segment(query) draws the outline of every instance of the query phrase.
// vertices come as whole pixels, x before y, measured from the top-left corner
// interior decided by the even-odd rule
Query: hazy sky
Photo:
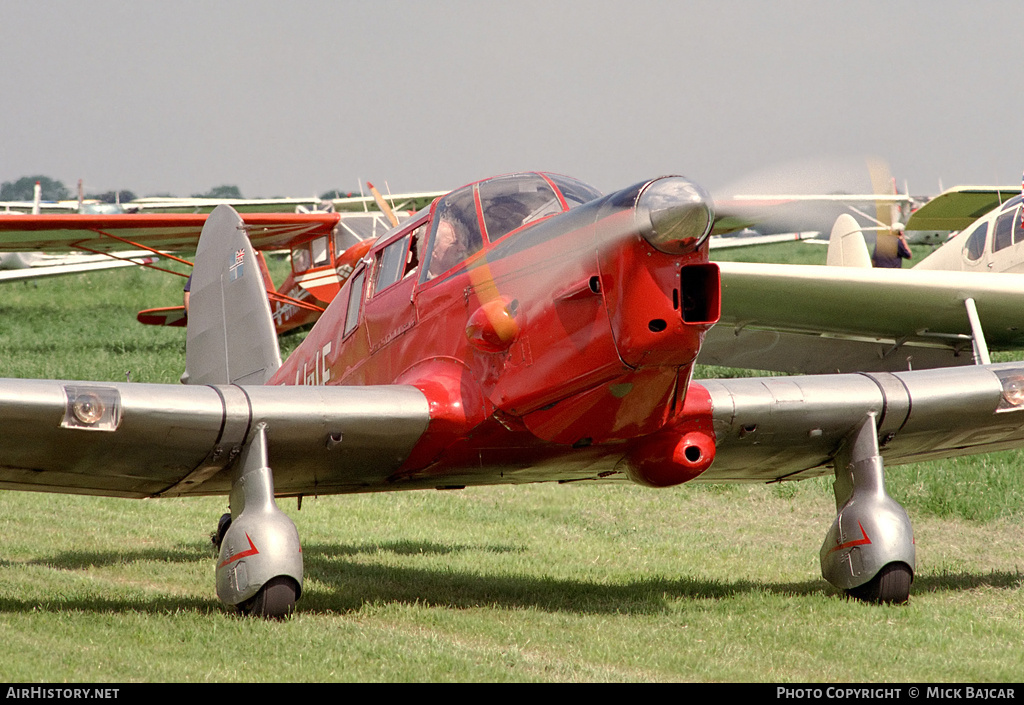
[[[449,188],[490,175],[525,169],[569,173],[607,192],[662,173],[682,173],[713,189],[769,166],[776,175],[786,162],[859,164],[859,155],[880,155],[912,193],[925,194],[960,183],[1018,184],[1024,164],[1024,139],[1015,130],[1024,117],[1021,4],[1007,1],[816,1],[724,0],[663,2],[579,0],[505,1],[177,0],[0,0],[0,126],[0,182],[40,173],[95,192],[127,187],[137,193],[189,195],[222,184],[237,184],[246,196],[306,196],[337,188],[351,192],[366,178],[395,192]]]

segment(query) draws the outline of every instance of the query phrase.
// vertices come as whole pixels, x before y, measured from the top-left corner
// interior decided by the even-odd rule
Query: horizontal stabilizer
[[[137,318],[138,322],[147,325],[179,327],[185,327],[187,323],[187,317],[183,306],[177,306],[175,307],[167,307],[148,309],[141,311],[137,314]]]

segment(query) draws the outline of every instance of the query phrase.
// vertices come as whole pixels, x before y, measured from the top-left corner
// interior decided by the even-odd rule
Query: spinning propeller
[[[907,202],[907,196],[898,194],[887,164],[877,157],[864,160],[822,160],[777,166],[754,173],[715,191],[716,218],[713,234],[722,234],[751,227],[764,234],[774,233],[819,231],[827,234],[840,214],[855,214],[864,229],[878,231],[880,247],[895,254],[898,235],[902,230],[901,205]]]

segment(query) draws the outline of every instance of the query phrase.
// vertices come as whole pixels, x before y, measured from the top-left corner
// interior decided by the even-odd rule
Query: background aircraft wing
[[[15,269],[6,269],[0,270],[0,282],[23,281],[33,280],[45,277],[72,274],[76,274],[151,263],[157,259],[153,256],[139,256],[116,258],[104,255],[90,255],[87,261],[70,261],[75,256],[69,256],[67,261],[61,261],[61,257],[47,257],[46,261]]]
[[[0,212],[15,214],[31,214],[33,209],[37,209],[41,212],[58,213],[73,213],[78,211],[78,201],[45,202],[35,203],[31,201],[0,201]]]
[[[974,299],[989,350],[1024,348],[1024,275],[850,268],[819,266],[720,262],[722,289],[722,312],[720,322],[708,333],[697,361],[704,364],[804,373],[914,369],[972,363],[972,333],[965,300]]]
[[[219,205],[230,205],[240,213],[293,211],[297,208],[313,211],[329,204],[337,212],[355,212],[378,211],[378,206],[373,196],[347,196],[333,199],[309,198],[234,199],[194,197],[188,198],[166,197],[146,197],[133,200],[124,205],[125,211],[137,213],[209,213]],[[415,212],[429,205],[434,199],[444,195],[447,191],[388,194],[387,199],[393,210]]]
[[[385,198],[393,211],[403,211],[416,212],[428,206],[436,199],[448,193],[450,191],[430,191],[399,194],[386,194]],[[336,211],[345,212],[371,210],[377,210],[378,206],[373,196],[350,196],[342,198],[333,199],[331,203]]]
[[[1020,194],[1021,190],[1015,187],[973,186],[958,186],[947,190],[929,201],[911,214],[906,224],[906,230],[937,230],[942,231],[961,230],[999,205]]]
[[[145,197],[130,201],[123,206],[127,213],[190,213],[195,214],[211,212],[217,205],[229,204],[239,212],[295,212],[297,208],[313,210],[321,206],[322,200],[314,197],[304,198],[240,199],[208,198],[204,197]]]
[[[753,195],[737,195],[715,199],[715,218],[712,234],[719,235],[749,228],[765,233],[789,233],[813,231],[828,232],[837,217],[845,213],[858,215],[866,223],[874,224],[882,214],[881,221],[891,220],[892,216],[881,211],[893,209],[897,211],[910,207],[915,201],[912,197],[900,194],[807,194]]]
[[[761,235],[754,231],[740,231],[740,232],[725,234],[709,239],[709,249],[716,250],[754,246],[787,242],[806,241],[817,237],[822,234],[818,231],[773,234],[769,235]],[[826,239],[821,241],[827,243]]]
[[[108,252],[142,247],[162,251],[194,251],[207,214],[129,214],[97,215],[85,214],[17,215],[0,213],[0,251],[13,252],[33,251],[62,252],[81,250]],[[242,216],[255,249],[284,249],[312,239],[330,234],[343,218],[339,213],[247,213]]]

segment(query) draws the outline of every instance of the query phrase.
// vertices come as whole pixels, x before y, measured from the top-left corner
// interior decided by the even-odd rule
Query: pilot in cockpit
[[[466,254],[464,239],[459,237],[456,231],[455,221],[447,218],[442,218],[438,224],[435,235],[433,249],[428,270],[428,278],[432,278],[442,273],[457,264]]]
[[[483,242],[472,199],[472,191],[452,194],[439,208],[436,215],[437,223],[432,243],[426,278],[430,279],[450,269],[481,249]]]

